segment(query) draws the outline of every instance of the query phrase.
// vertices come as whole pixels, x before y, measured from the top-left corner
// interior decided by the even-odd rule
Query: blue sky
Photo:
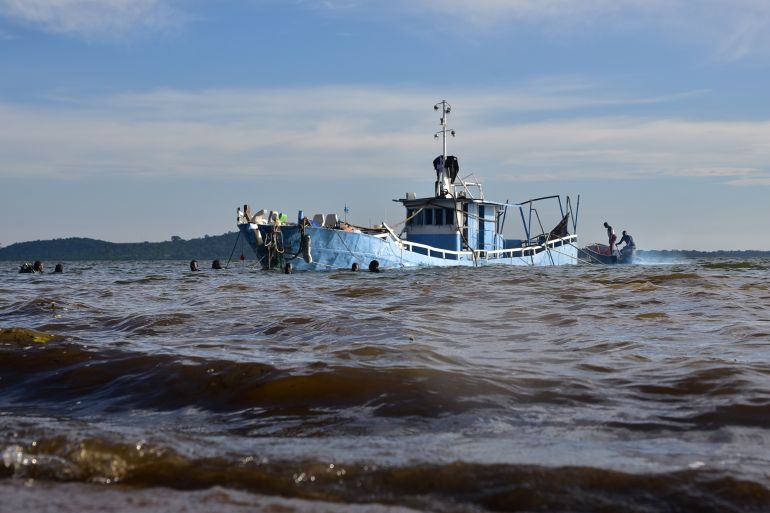
[[[472,173],[484,182],[487,199],[519,201],[546,194],[580,195],[579,231],[582,243],[603,240],[603,220],[632,233],[641,249],[770,249],[770,101],[770,3],[764,0],[389,0],[0,0],[0,244],[79,235],[118,242],[168,240],[173,234],[188,238],[234,230],[236,207],[245,203],[291,213],[338,212],[347,204],[351,221],[361,224],[399,221],[404,213],[392,200],[409,191],[430,195],[435,175],[430,162],[442,150],[432,135],[440,127],[432,105],[445,98],[453,105],[451,152],[459,157],[462,175]]]

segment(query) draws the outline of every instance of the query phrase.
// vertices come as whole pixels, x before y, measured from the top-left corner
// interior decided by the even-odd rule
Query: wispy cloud
[[[110,174],[137,174],[179,176],[237,176],[241,174],[310,177],[379,176],[386,170],[389,175],[407,177],[424,171],[429,178],[431,159],[440,149],[432,136],[439,122],[431,106],[438,99],[423,91],[399,91],[344,87],[285,90],[222,90],[195,92],[170,90],[112,96],[94,100],[72,99],[42,108],[0,103],[0,176],[53,176],[73,178]],[[473,172],[486,180],[622,179],[644,177],[696,177],[708,179],[723,177],[735,185],[757,185],[770,170],[770,121],[694,121],[683,119],[642,119],[630,117],[591,117],[561,116],[557,110],[546,111],[539,121],[520,122],[521,114],[539,102],[550,109],[559,95],[527,97],[527,89],[496,94],[456,92],[451,122],[459,135],[450,148],[461,157],[462,172]],[[578,102],[574,98],[561,104],[573,109]],[[585,91],[584,102],[592,101]]]
[[[0,0],[0,16],[56,33],[76,34],[87,37],[106,37],[111,38],[124,37],[141,30],[160,30],[175,26],[179,21],[181,15],[171,6],[171,0]]]
[[[745,12],[740,13],[732,19],[724,38],[719,38],[718,56],[726,61],[736,60],[747,56],[757,51],[757,47],[761,47],[763,51],[767,52],[768,44],[770,44],[770,36],[768,32],[770,28],[770,2],[761,2],[754,5],[749,5]]]
[[[742,178],[725,182],[726,185],[742,187],[765,186],[770,186],[770,174],[764,174],[759,176]]]
[[[683,40],[709,48],[715,58],[726,61],[736,60],[755,54],[767,54],[770,47],[770,2],[763,0],[578,0],[394,0],[385,4],[368,0],[296,0],[299,4],[316,11],[323,10],[354,16],[371,16],[370,8],[393,23],[400,23],[405,15],[430,16],[443,15],[472,30],[488,32],[491,26],[506,30],[513,24],[526,24],[540,27],[546,33],[566,38],[565,33],[585,31],[591,33],[601,32],[646,31],[648,37],[664,37]],[[142,31],[157,31],[180,26],[192,15],[195,7],[178,0],[0,0],[0,16],[54,33],[75,34],[89,38],[120,38]]]
[[[337,10],[351,9],[359,7],[366,3],[368,0],[299,0],[298,3],[309,5],[313,6],[313,7],[336,11]]]
[[[417,0],[418,4],[429,10],[463,18],[475,23],[488,23],[509,20],[518,20],[534,22],[539,22],[549,20],[562,20],[572,23],[580,23],[589,18],[594,18],[599,15],[606,16],[629,9],[638,9],[645,4],[636,0],[514,0],[477,0],[470,2],[459,0]],[[655,0],[648,0],[651,5],[660,4]]]
[[[735,60],[757,53],[767,54],[770,47],[770,3],[765,0],[702,0],[695,2],[688,0],[475,0],[471,2],[464,0],[415,0],[412,9],[449,16],[476,27],[505,26],[515,22],[542,26],[551,33],[563,34],[565,29],[595,31],[599,26],[604,31],[634,31],[643,29],[675,39],[682,39],[708,47],[716,59]]]

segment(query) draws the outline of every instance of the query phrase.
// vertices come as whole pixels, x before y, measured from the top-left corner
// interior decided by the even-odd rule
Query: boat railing
[[[493,250],[464,250],[460,251],[438,248],[424,244],[401,239],[397,241],[401,249],[408,251],[415,252],[415,248],[423,249],[425,256],[447,259],[447,255],[456,257],[452,259],[474,259],[474,253],[476,258],[487,260],[496,260],[508,258],[520,258],[533,256],[545,250],[557,247],[571,243],[577,240],[577,235],[573,234],[562,238],[548,240],[545,244],[527,246],[516,248],[512,248]]]
[[[474,252],[466,250],[459,251],[433,247],[425,244],[410,241],[403,239],[398,239],[397,242],[402,250],[416,252],[415,247],[424,250],[426,256],[446,259],[448,255],[456,257],[455,259],[460,259],[461,255],[472,259]]]
[[[473,174],[469,174],[463,178],[457,177],[458,183],[451,184],[453,195],[455,198],[460,197],[467,197],[465,198],[484,200],[483,187],[480,181]],[[475,188],[475,195],[472,188]]]

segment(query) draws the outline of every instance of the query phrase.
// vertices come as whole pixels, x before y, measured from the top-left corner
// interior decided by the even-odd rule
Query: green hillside
[[[23,242],[0,248],[0,261],[31,261],[35,260],[50,261],[105,260],[187,260],[196,259],[200,260],[217,259],[225,260],[229,257],[238,237],[238,232],[231,232],[221,235],[185,240],[174,236],[171,241],[157,242],[125,243],[115,243],[86,238],[72,238]],[[233,259],[240,257],[242,241],[238,241]],[[247,258],[252,257],[249,246],[244,243],[243,250]]]

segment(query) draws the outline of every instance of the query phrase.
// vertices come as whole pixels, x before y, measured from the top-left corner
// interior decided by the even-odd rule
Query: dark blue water
[[[234,511],[274,508],[295,511],[770,511],[770,261],[705,260],[629,267],[573,266],[550,268],[426,269],[375,274],[346,272],[279,274],[243,267],[190,273],[185,262],[65,263],[64,274],[18,275],[16,262],[0,265],[0,487],[7,506],[78,511],[87,506],[111,505],[121,510],[155,510]]]

